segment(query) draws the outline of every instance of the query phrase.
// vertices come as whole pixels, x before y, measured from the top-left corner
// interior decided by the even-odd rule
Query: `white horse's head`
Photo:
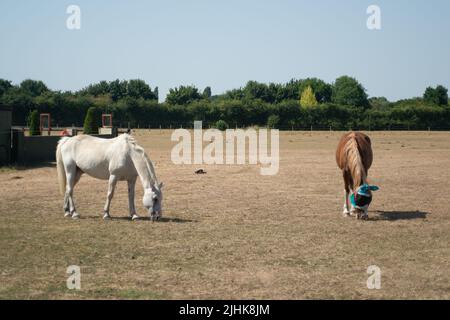
[[[145,189],[144,193],[143,202],[144,207],[148,210],[150,217],[152,221],[158,220],[162,215],[162,202],[163,198],[162,191],[163,183],[158,183],[160,184],[155,184],[150,187],[152,188]]]

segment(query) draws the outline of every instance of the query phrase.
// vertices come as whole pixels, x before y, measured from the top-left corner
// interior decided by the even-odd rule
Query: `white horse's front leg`
[[[127,181],[128,183],[128,191],[129,209],[129,213],[132,220],[135,220],[139,218],[139,217],[136,212],[134,199],[135,195],[135,186],[137,177],[135,177]]]
[[[109,180],[108,190],[106,203],[104,209],[104,213],[103,218],[106,219],[110,218],[110,214],[109,213],[111,201],[113,197],[115,188],[117,181],[117,177],[114,175],[110,175]]]

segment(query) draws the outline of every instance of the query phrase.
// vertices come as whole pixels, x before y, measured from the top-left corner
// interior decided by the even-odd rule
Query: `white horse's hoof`
[[[349,217],[350,216],[350,212],[348,210],[344,210],[342,214],[344,218],[345,217]]]
[[[137,214],[135,214],[131,216],[131,219],[132,221],[137,220],[140,218]]]
[[[73,215],[69,212],[65,212],[64,217],[70,217]]]
[[[79,214],[75,212],[75,213],[72,214],[72,219],[79,219],[80,217],[80,215]]]
[[[111,219],[111,216],[107,213],[106,212],[103,216],[103,219],[106,220]]]

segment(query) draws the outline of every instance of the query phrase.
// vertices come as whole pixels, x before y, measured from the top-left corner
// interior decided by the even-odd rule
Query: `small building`
[[[57,135],[50,135],[49,122],[50,118],[48,115],[48,127],[43,125],[43,128],[48,130],[48,136],[25,136],[24,130],[19,128],[12,129],[12,110],[10,107],[0,106],[0,166],[13,164],[26,165],[34,165],[38,163],[52,162],[55,161],[55,153],[57,144],[61,136]],[[117,136],[117,128],[111,127],[108,132],[93,136],[98,136],[104,138],[112,138]],[[71,130],[73,135],[77,134],[76,130]]]

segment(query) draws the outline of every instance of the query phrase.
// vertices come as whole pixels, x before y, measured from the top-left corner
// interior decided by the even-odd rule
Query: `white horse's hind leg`
[[[72,196],[73,194],[73,190],[76,184],[80,179],[83,173],[80,169],[76,168],[75,179],[74,177],[73,182],[71,177],[70,181],[68,180],[68,185],[71,185],[70,192],[66,191],[64,201],[64,209],[65,215],[63,216],[67,217],[78,218],[79,214],[75,212],[75,208],[74,203]],[[72,178],[72,173],[71,176]]]
[[[67,214],[67,210],[65,216],[72,216],[73,219],[79,218],[79,214],[76,211],[76,210],[73,198],[73,190],[76,183],[79,179],[81,175],[81,171],[78,171],[76,166],[74,165],[68,165],[65,167],[66,173],[66,177],[67,181],[66,186],[65,200],[64,209],[68,208],[69,210]]]
[[[66,190],[64,197],[64,207],[63,205],[64,213],[64,217],[70,217],[71,215],[69,203],[69,195],[67,191]]]
[[[117,177],[114,175],[110,175],[109,180],[108,192],[107,197],[106,203],[104,209],[104,214],[103,218],[106,219],[110,218],[110,214],[109,213],[111,201],[113,197],[115,188],[117,181]]]
[[[128,193],[129,207],[129,211],[131,219],[134,220],[138,219],[139,217],[136,212],[134,199],[135,195],[135,185],[137,177],[135,177],[127,181],[128,183]]]

